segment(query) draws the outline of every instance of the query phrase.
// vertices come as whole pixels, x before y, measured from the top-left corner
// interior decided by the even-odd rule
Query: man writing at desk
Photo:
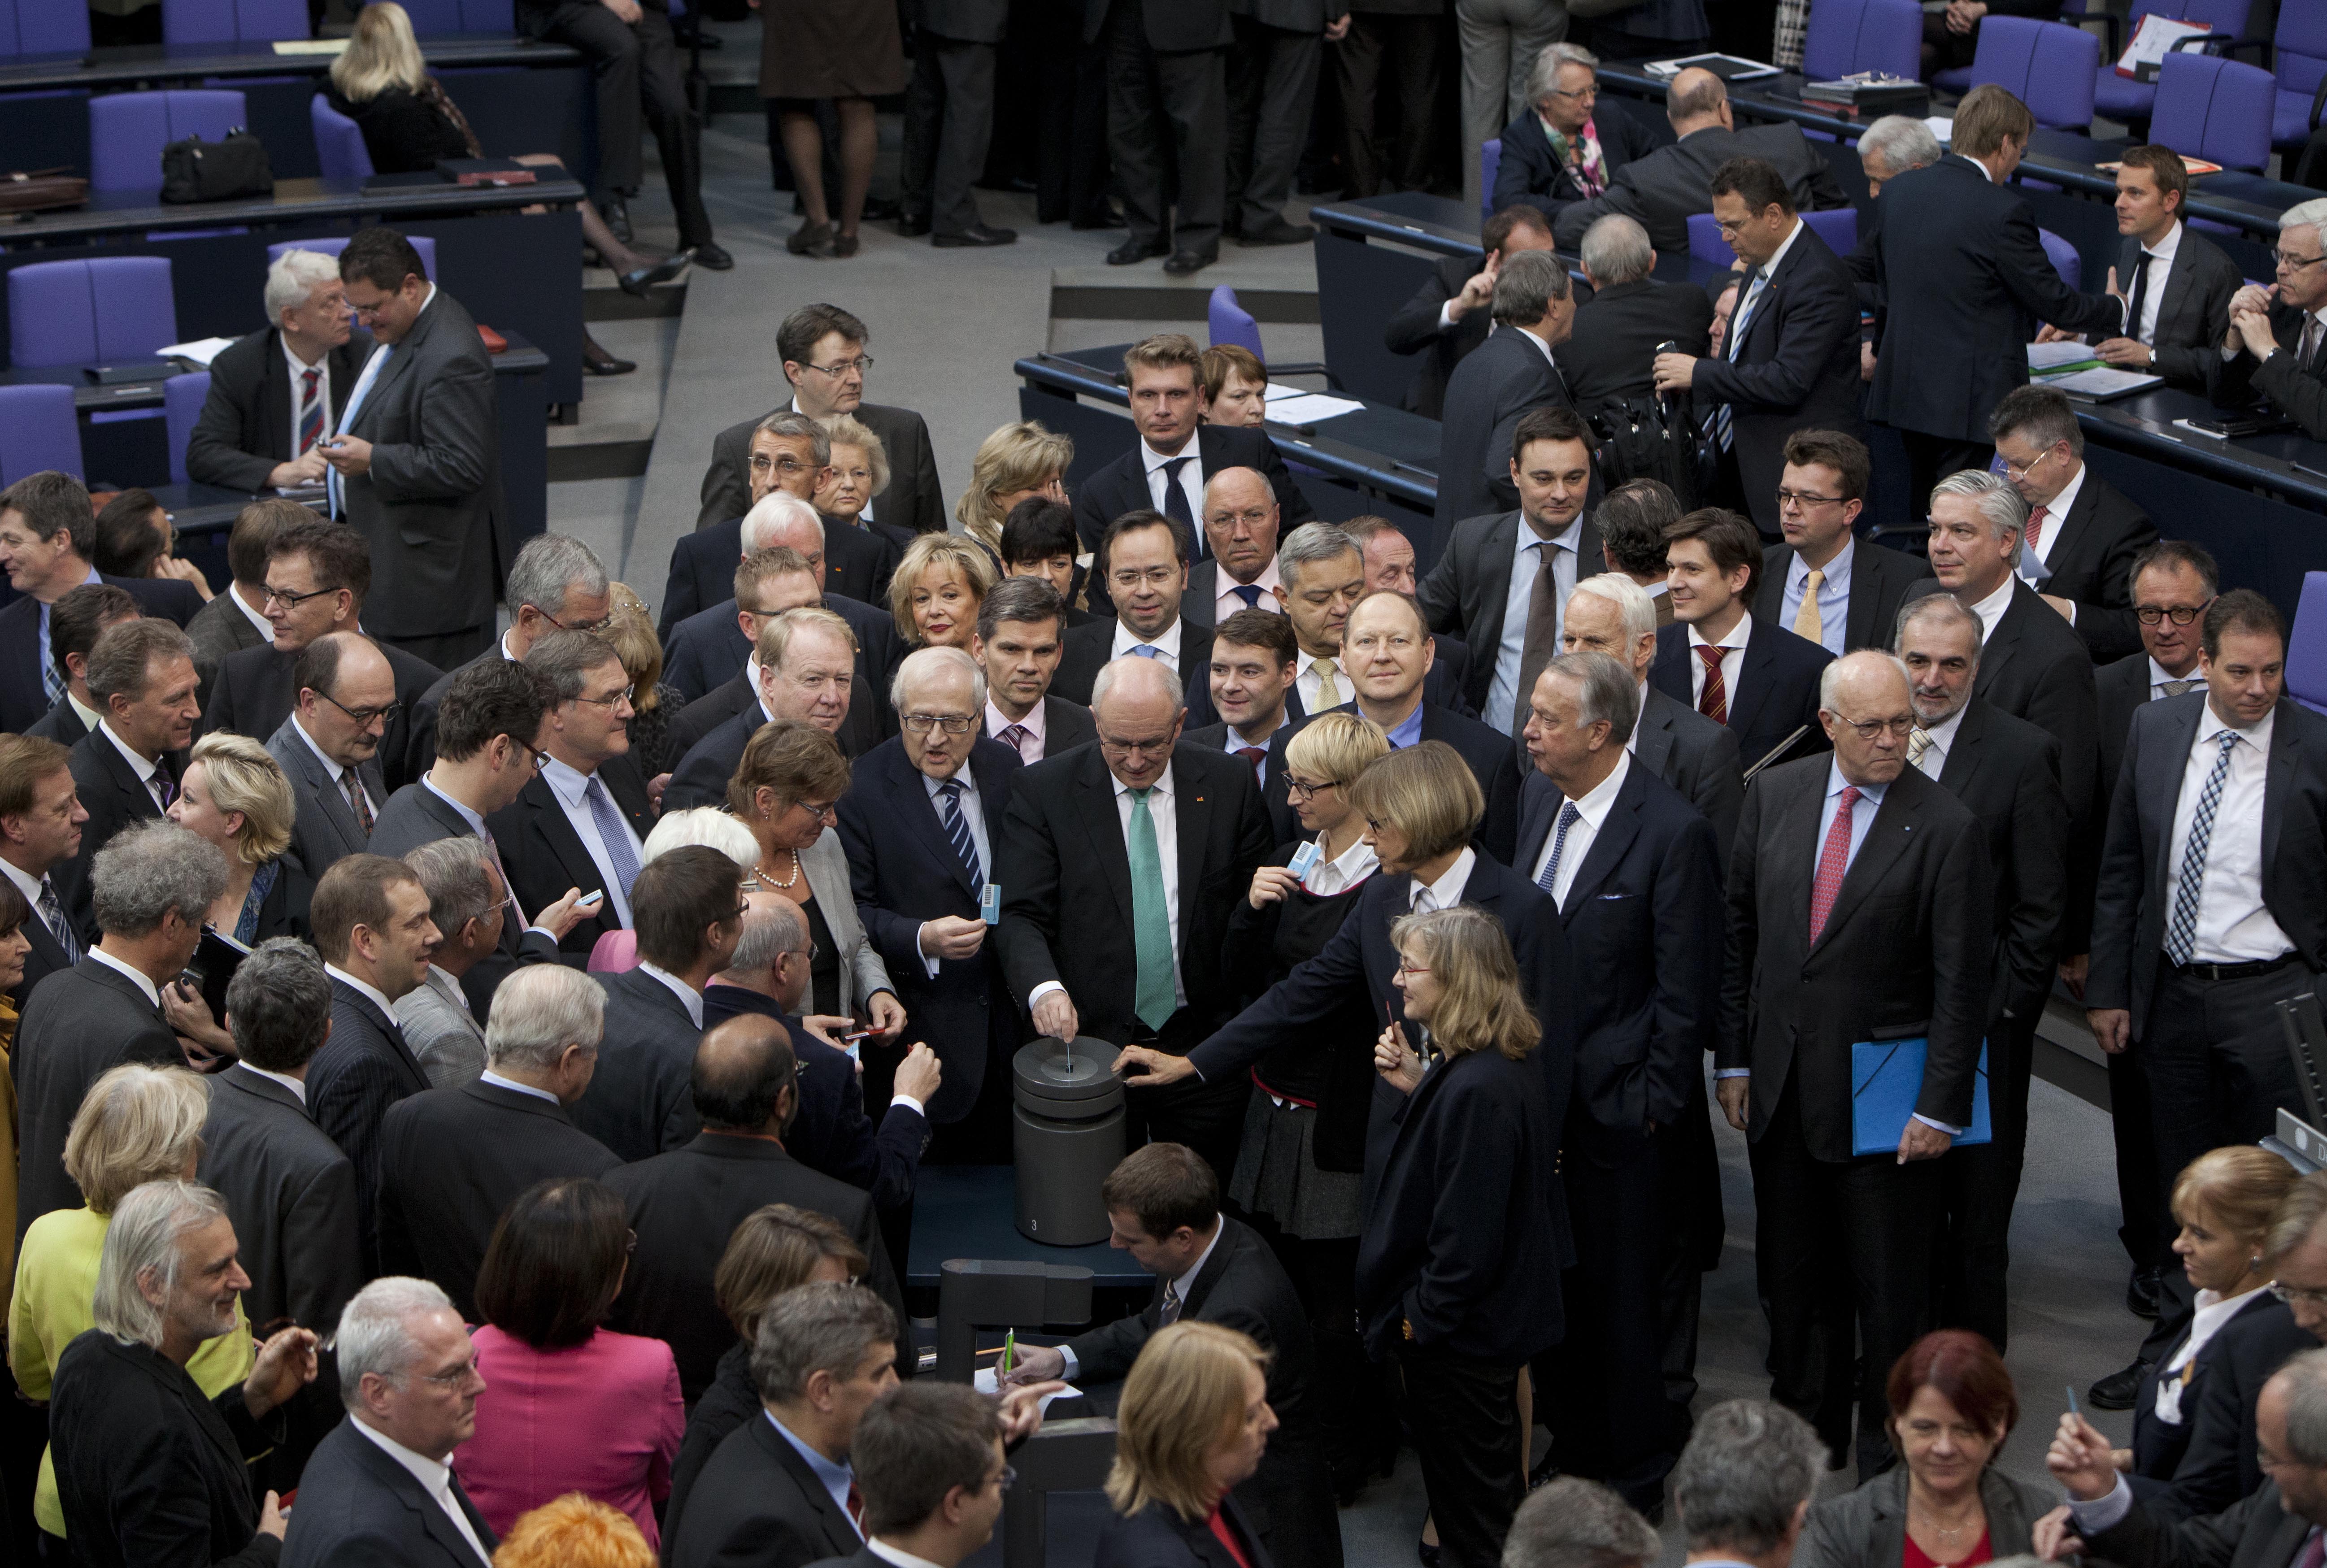
[[[2241,407],[2265,397],[2300,425],[2313,439],[2327,439],[2327,197],[2302,202],[2282,215],[2275,256],[2276,282],[2269,287],[2247,284],[2230,301],[2229,327],[2209,378],[2209,391],[2218,407]]]

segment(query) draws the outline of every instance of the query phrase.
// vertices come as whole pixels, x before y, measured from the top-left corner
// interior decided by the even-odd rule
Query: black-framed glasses
[[[1293,797],[1305,803],[1313,800],[1320,792],[1338,787],[1339,780],[1326,780],[1313,783],[1295,778],[1287,773],[1285,779],[1287,789]]]
[[[2204,611],[2205,606],[2135,606],[2134,613],[2142,624],[2154,627],[2169,618],[2175,626],[2186,626],[2196,621]]]
[[[391,721],[402,712],[403,705],[399,702],[391,702],[378,707],[350,708],[329,694],[318,692],[320,695],[360,726],[367,728],[374,722],[385,720]]]
[[[596,697],[579,695],[571,700],[600,706],[611,710],[620,704],[635,700],[635,685],[627,685],[619,690],[603,696]]]
[[[287,609],[294,609],[307,600],[338,592],[336,588],[321,588],[303,593],[270,585],[262,585],[262,608],[265,602],[279,602]]]
[[[902,716],[901,725],[908,733],[925,736],[934,728],[941,729],[946,734],[956,735],[967,733],[977,721],[971,716],[916,714]]]
[[[2268,253],[2275,266],[2291,269],[2298,269],[2327,260],[2327,254],[2306,257],[2294,256],[2274,247]]]
[[[1856,721],[1836,714],[1837,718],[1854,731],[1862,741],[1871,742],[1886,733],[1902,741],[1907,740],[1918,723],[1911,714],[1898,716],[1885,720]]]

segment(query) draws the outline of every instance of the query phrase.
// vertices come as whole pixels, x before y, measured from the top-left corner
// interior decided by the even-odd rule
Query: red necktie
[[[1810,901],[1809,941],[1814,946],[1819,938],[1843,884],[1849,860],[1854,805],[1861,794],[1856,786],[1846,785],[1840,795],[1839,806],[1827,836],[1817,868]]]
[[[1237,749],[1234,754],[1252,766],[1257,777],[1267,753],[1265,748],[1244,746]]]
[[[2032,509],[2027,521],[2025,535],[2025,548],[2032,553],[2038,551],[2042,525],[2048,514],[2048,508],[2040,505]]]
[[[860,1537],[864,1537],[864,1505],[859,1486],[852,1474],[846,1500],[846,1510]]]
[[[1726,695],[1722,667],[1723,658],[1728,649],[1718,646],[1706,644],[1698,646],[1695,650],[1704,663],[1706,672],[1696,711],[1718,723],[1726,724]]]

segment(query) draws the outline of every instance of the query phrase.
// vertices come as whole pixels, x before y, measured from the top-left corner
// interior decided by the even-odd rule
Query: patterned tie
[[[1560,600],[1556,574],[1558,546],[1548,540],[1534,545],[1539,565],[1531,588],[1510,728],[1513,737],[1523,741],[1523,732],[1530,715],[1533,687],[1548,660],[1558,652],[1557,612]]]
[[[1725,725],[1727,720],[1727,696],[1721,662],[1728,649],[1716,645],[1704,644],[1695,649],[1704,665],[1704,682],[1697,706],[1698,713]]]
[[[1258,607],[1262,591],[1257,584],[1231,584],[1227,592],[1241,599],[1248,610]]]
[[[1813,567],[1808,572],[1800,602],[1792,630],[1795,634],[1813,643],[1822,643],[1823,636],[1822,611],[1819,602],[1819,593],[1826,581],[1824,572]]]
[[[1314,709],[1321,713],[1340,705],[1341,702],[1336,677],[1338,668],[1331,658],[1318,658],[1313,660],[1311,670],[1317,677],[1318,699]]]
[[[2300,342],[2298,366],[2306,372],[2312,370],[2319,350],[2322,335],[2321,322],[2316,315],[2309,315],[2306,319]]]
[[[45,874],[42,880],[37,910],[41,918],[64,952],[68,965],[76,964],[81,956],[81,947],[77,934],[67,919],[50,879]]]
[[[2178,679],[2173,679],[2160,683],[2160,688],[2166,696],[2180,696],[2201,685],[2203,681],[2195,677]]]
[[[2211,833],[2229,768],[2232,752],[2239,738],[2234,731],[2225,730],[2217,736],[2219,752],[2203,785],[2185,845],[2164,948],[2165,956],[2179,967],[2191,962],[2206,862]]]
[[[368,792],[362,783],[358,770],[352,767],[343,769],[341,780],[347,799],[363,834],[368,839],[373,829],[375,820]]]
[[[1764,270],[1757,267],[1748,277],[1724,338],[1724,359],[1734,362],[1738,359],[1752,308],[1757,303],[1765,277]],[[1732,449],[1734,443],[1734,421],[1730,404],[1724,402],[1716,406],[1714,427],[1719,451],[1726,453]]]
[[[606,853],[614,881],[627,903],[640,867],[626,826],[600,778],[593,773],[585,788],[584,798]]]
[[[1031,731],[1023,723],[1013,723],[1005,727],[999,737],[1024,760],[1024,742],[1031,738]]]
[[[1827,837],[1817,867],[1810,901],[1809,941],[1815,947],[1840,891],[1849,862],[1854,807],[1861,793],[1856,786],[1846,785],[1839,797],[1839,807]]]
[[[1171,928],[1162,873],[1158,839],[1148,803],[1152,789],[1131,789],[1133,805],[1126,842],[1133,900],[1133,920],[1135,952],[1135,1014],[1153,1031],[1159,1032],[1176,1010]]]
[[[984,881],[981,863],[971,830],[959,804],[964,787],[958,779],[948,779],[939,784],[939,792],[942,801],[941,818],[952,848],[967,871],[971,887],[975,889],[982,887]]]
[[[50,657],[42,661],[41,677],[44,701],[51,708],[65,696],[67,689],[66,678],[55,658],[52,643],[49,648]],[[41,605],[39,611],[44,630],[49,628],[50,606]]]
[[[320,368],[308,368],[302,372],[301,403],[297,447],[294,457],[304,456],[321,436],[323,424],[323,407],[319,393]]]
[[[1580,813],[1573,801],[1565,801],[1557,817],[1552,849],[1537,883],[1542,890],[1556,898],[1555,888],[1568,832],[1574,823],[1580,819]]]
[[[1175,1280],[1164,1283],[1159,1315],[1162,1326],[1168,1326],[1179,1321],[1182,1311],[1182,1302],[1177,1289]]]
[[[1181,481],[1182,472],[1196,457],[1190,455],[1169,460],[1159,466],[1165,477],[1164,512],[1167,518],[1182,525],[1188,531],[1182,537],[1191,538],[1197,555],[1202,554],[1203,532],[1196,527],[1185,490]]]
[[[2048,508],[2041,505],[2033,509],[2027,519],[2025,533],[2025,550],[2041,563],[2042,557],[2037,555],[2042,527],[2048,514]]]
[[[1922,767],[1923,761],[1936,744],[1930,733],[1919,725],[1911,729],[1908,750],[1908,762],[1910,766],[1927,772]]]

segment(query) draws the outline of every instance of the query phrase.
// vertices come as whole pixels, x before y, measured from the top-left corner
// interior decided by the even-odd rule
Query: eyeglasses
[[[2169,618],[2175,626],[2188,626],[2203,613],[2205,606],[2136,606],[2133,611],[2143,625],[2155,626]]]
[[[1428,975],[1434,972],[1429,967],[1413,965],[1401,959],[1397,971],[1400,975]]]
[[[536,604],[535,609],[554,626],[561,630],[582,631],[594,635],[603,634],[613,625],[614,617],[612,612],[593,622],[569,626]]]
[[[1287,789],[1293,797],[1304,802],[1313,801],[1317,794],[1338,786],[1338,780],[1326,780],[1313,783],[1294,778],[1288,774],[1285,779]]]
[[[1558,98],[1588,101],[1596,99],[1597,89],[1596,81],[1581,89],[1553,89],[1547,96]]]
[[[2319,1308],[2327,1308],[2327,1290],[2295,1287],[2275,1280],[2266,1287],[2277,1301],[2291,1305],[2301,1303]]]
[[[627,1229],[626,1234],[627,1238],[626,1246],[626,1254],[634,1255],[638,1246],[638,1236],[635,1229]]]
[[[1128,569],[1109,572],[1108,579],[1111,583],[1126,590],[1134,589],[1143,583],[1161,589],[1168,586],[1180,578],[1183,568],[1176,565],[1169,567],[1154,567],[1145,570]]]
[[[617,691],[603,696],[594,697],[578,695],[572,700],[601,706],[612,710],[614,706],[633,700],[635,694],[635,685],[628,685]]]
[[[292,609],[310,599],[339,592],[337,588],[322,588],[304,593],[298,593],[269,585],[262,587],[262,608],[266,602],[279,602],[287,609]]]
[[[378,707],[350,708],[328,694],[317,692],[324,700],[331,703],[360,727],[369,728],[374,722],[385,720],[391,721],[401,713],[403,705],[400,702],[391,702]]]
[[[1884,720],[1856,722],[1836,714],[1836,718],[1852,729],[1862,741],[1872,742],[1887,733],[1903,741],[1911,735],[1918,723],[1911,714]]]
[[[2268,253],[2276,267],[2293,270],[2313,265],[2327,259],[2327,254],[2307,257],[2299,257],[2274,248]]]
[[[901,721],[902,728],[909,733],[923,736],[935,728],[941,729],[946,734],[958,735],[967,733],[976,721],[970,716],[915,714],[903,716]]]
[[[442,1373],[419,1375],[423,1380],[448,1389],[463,1387],[469,1379],[478,1374],[477,1359],[472,1356],[457,1367]]]
[[[1781,510],[1807,509],[1839,504],[1848,498],[1826,496],[1781,489],[1776,492],[1776,500]]]
[[[1018,1479],[1018,1473],[1014,1467],[1005,1465],[997,1479],[999,1489],[1005,1491],[1013,1488]]]
[[[2051,454],[2053,448],[2048,448],[2025,464],[2015,463],[2006,459],[2004,471],[2007,478],[2015,481],[2023,479]]]
[[[820,820],[834,816],[836,802],[830,801],[820,803],[803,800],[796,800],[790,803],[794,807],[808,812]]]
[[[833,379],[843,378],[853,372],[860,374],[868,371],[875,362],[871,355],[860,355],[853,359],[837,362],[829,366],[810,365],[806,367]]]
[[[1126,756],[1135,753],[1143,755],[1169,754],[1174,743],[1173,738],[1169,736],[1154,739],[1133,741],[1112,738],[1101,735],[1098,742],[1103,752]]]

